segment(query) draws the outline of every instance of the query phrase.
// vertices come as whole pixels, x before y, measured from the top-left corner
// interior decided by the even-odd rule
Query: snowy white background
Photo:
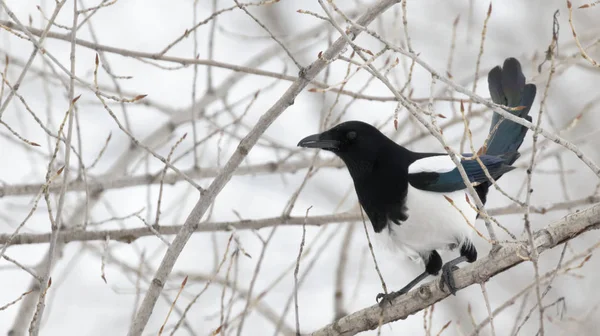
[[[124,335],[129,328],[136,302],[136,275],[142,251],[150,269],[143,267],[142,294],[167,248],[156,236],[145,236],[130,244],[111,241],[105,269],[107,284],[100,278],[104,241],[68,243],[53,269],[41,335]],[[344,311],[350,313],[373,304],[381,285],[368,250],[362,222],[307,227],[306,246],[311,248],[300,266],[300,274],[308,273],[299,290],[300,324],[303,333],[316,330],[333,321],[336,270],[342,249],[348,249],[348,263],[344,275]],[[477,93],[488,98],[486,72],[509,56],[519,58],[529,81],[538,84],[538,94],[531,115],[536,119],[550,63],[544,64],[545,73],[537,74],[537,67],[551,41],[553,11],[560,9],[559,60],[576,53],[564,1],[535,0],[529,1],[493,1],[493,11],[488,25]],[[450,49],[453,20],[459,17],[452,75],[459,83],[471,89],[481,38],[480,34],[489,1],[408,1],[408,24],[413,49],[434,68],[445,74]],[[146,103],[125,104],[133,135],[141,140],[166,123],[173,114],[190,114],[194,67],[160,61],[168,70],[113,53],[105,53],[113,74],[132,78],[117,80],[128,98],[147,93]],[[120,0],[96,13],[90,21],[99,44],[135,51],[158,52],[193,25],[194,1]],[[580,58],[563,66],[550,86],[542,125],[550,130],[562,129],[590,104],[577,126],[561,135],[576,142],[592,161],[599,162],[597,127],[599,121],[598,71]],[[235,221],[279,216],[305,177],[306,168],[293,173],[234,176],[217,198],[209,221]],[[567,309],[552,307],[546,312],[546,335],[595,335],[600,325],[598,286],[600,263],[594,256],[581,270],[573,271],[583,277],[558,276],[544,301],[547,305],[564,296]],[[31,152],[4,128],[0,128],[0,186],[43,183],[48,163],[49,139],[15,97],[1,119],[24,137],[42,145]],[[304,136],[317,132],[322,115],[334,104],[336,93],[312,93],[305,90],[264,135],[282,148],[276,152],[266,141],[252,149],[242,166],[276,161],[293,152],[289,162],[311,159],[313,151],[298,151],[294,145]],[[223,254],[231,233],[195,233],[186,246],[164,291],[168,299],[160,298],[144,334],[157,334],[185,275],[191,276],[176,306],[182,310],[206,284],[193,276],[210,277]],[[101,180],[131,144],[89,89],[77,86],[74,95],[81,95],[78,106],[83,161],[91,165],[111,132],[113,137],[96,167],[87,174]],[[279,316],[293,293],[293,271],[302,234],[301,226],[279,226],[266,251],[253,296],[267,290],[261,302]],[[558,161],[554,156],[541,161],[533,178],[533,205],[542,206],[592,195],[598,178],[571,153],[559,151],[566,173],[566,192],[561,186]],[[213,59],[240,66],[276,43],[244,12],[236,8],[217,17]],[[303,216],[310,205],[310,216],[356,210],[356,201],[346,169],[321,168],[298,197],[291,216]],[[18,91],[42,120],[52,119],[51,130],[55,132],[68,107],[67,91],[54,76],[44,81],[38,72],[52,73],[39,54]],[[107,190],[89,213],[89,222],[129,215],[143,208],[141,216],[154,223],[158,190],[157,184]],[[443,335],[467,335],[472,331],[468,305],[477,324],[488,315],[479,286],[472,286],[435,305],[432,330],[435,335],[448,320],[453,321]],[[289,38],[323,23],[318,18],[296,12],[302,9],[324,14],[316,1],[283,0],[273,5],[247,8],[280,38]],[[242,126],[230,129],[242,137],[289,86],[291,82],[247,74],[226,93],[230,103],[265,87],[243,120]],[[382,129],[402,144],[421,131],[414,122],[400,124],[397,133],[392,124],[395,102],[356,101],[342,119],[358,119],[380,125],[387,120]],[[186,321],[195,335],[209,335],[218,327],[222,286],[214,282],[192,307]],[[397,289],[422,271],[420,266],[375,241],[375,253],[388,288]],[[199,197],[184,181],[164,186],[161,225],[181,224]],[[487,285],[493,310],[533,280],[533,267],[527,262],[493,278]],[[252,258],[238,257],[238,288],[247,290],[263,247],[258,235],[265,239],[273,228],[255,231],[243,230],[236,232],[243,248]],[[0,64],[3,70],[5,54],[9,54],[8,81],[15,82],[32,50],[32,44],[0,28]],[[0,306],[27,292],[32,277],[4,259],[0,263]],[[35,193],[23,196],[6,196],[0,199],[0,233],[12,233],[30,210]],[[237,147],[239,137],[216,135],[199,148],[199,164],[204,168],[222,166]],[[47,17],[54,10],[54,1],[7,0],[6,4],[25,25],[31,19],[35,28],[43,28],[46,22],[35,7],[40,5]],[[327,45],[329,26],[310,39],[287,44],[302,65],[309,65]],[[576,28],[585,47],[599,38],[600,6],[574,12]],[[404,42],[400,3],[370,26],[391,40]],[[5,253],[25,265],[34,267],[46,255],[48,244],[10,246]],[[424,335],[422,312],[382,327],[382,335]],[[245,322],[242,335],[269,335],[274,333],[274,323],[254,309]],[[76,55],[76,74],[90,84],[93,80],[95,51],[78,45]],[[502,178],[500,185],[513,196],[519,193],[530,158],[529,151],[517,163],[521,168]],[[156,152],[164,156],[185,132],[188,136],[175,153],[181,153],[192,145],[192,128],[189,123],[178,127]],[[43,233],[51,231],[44,199],[21,233]],[[164,166],[157,159],[131,158],[125,176],[160,171]],[[261,65],[259,69],[298,75],[294,63],[282,52]],[[495,319],[497,335],[510,335],[521,299]],[[68,69],[70,43],[48,37],[44,47]],[[417,66],[413,75],[413,98],[429,98],[430,76]],[[0,312],[0,334],[10,331],[19,313],[20,302]],[[588,233],[570,243],[566,258],[598,242],[598,232]],[[194,58],[192,34],[166,53],[171,56]],[[208,59],[209,23],[197,29],[199,59]],[[518,236],[522,232],[522,214],[499,216],[498,220]],[[136,217],[120,221],[114,220],[91,229],[112,229],[144,226]],[[198,100],[207,92],[207,66],[197,66],[196,96]],[[409,144],[412,150],[443,151],[432,136]],[[537,230],[569,212],[555,211],[532,217]],[[539,263],[545,272],[555,266],[562,247],[543,254]],[[82,192],[67,193],[65,222],[85,196]],[[347,63],[337,61],[330,69],[328,84],[343,80]],[[464,125],[459,123],[445,130],[445,136],[458,146]],[[72,26],[72,1],[68,1],[55,22]],[[493,189],[486,208],[494,209],[511,203]],[[212,1],[197,2],[197,17],[200,21],[212,15]],[[345,89],[356,92],[370,76],[362,71],[349,82]],[[217,87],[231,74],[230,70],[212,67],[213,86]],[[364,93],[376,96],[392,96],[376,79]],[[356,42],[376,53],[381,46],[374,39],[362,35]],[[534,335],[539,325],[536,315],[521,329],[521,335]],[[199,139],[216,128],[200,117],[197,126]],[[402,84],[407,79],[403,65],[411,63],[399,55],[401,62],[394,70]],[[436,102],[436,113],[453,116],[450,102]],[[357,1],[336,1],[343,10],[365,7]],[[230,124],[232,116],[224,111],[213,120],[218,125]],[[489,119],[473,119],[473,130],[487,130]],[[293,302],[284,320],[287,329],[294,330]],[[349,224],[356,226],[350,244],[341,246]],[[90,31],[86,25],[77,32],[78,39],[93,41]],[[109,75],[100,69],[99,82],[114,91]],[[223,100],[204,107],[207,115],[224,108]],[[489,244],[476,237],[480,257],[489,252]],[[175,166],[188,170],[195,161],[189,155]],[[249,99],[231,108],[236,116],[243,114]],[[124,111],[117,102],[109,104],[122,122]],[[486,136],[485,132],[476,132],[474,138],[477,148]],[[339,113],[349,98],[342,96],[333,113]],[[244,308],[245,300],[236,301],[233,317]],[[526,299],[526,313],[536,303],[533,294]],[[180,315],[174,312],[168,321],[166,333]],[[233,6],[235,2],[218,0],[218,8]],[[273,288],[268,287],[284,271],[286,276]],[[199,179],[197,183],[206,188],[212,179]],[[218,276],[224,279],[230,256]],[[531,148],[531,132],[522,148]],[[98,3],[86,0],[79,7],[93,6]],[[177,334],[190,335],[190,329],[180,328]],[[597,49],[590,49],[590,56],[600,59]],[[66,30],[54,26],[51,31],[66,34]],[[436,92],[444,92],[444,84],[437,83]],[[8,20],[6,13],[0,9],[0,19]],[[237,334],[237,324],[226,333]],[[331,159],[331,154],[319,153],[322,158]],[[545,151],[558,149],[551,143]],[[476,225],[485,232],[482,220]],[[376,63],[381,68],[386,56]],[[487,326],[481,334],[492,333]],[[576,0],[575,8],[585,3]],[[67,78],[60,69],[55,73]]]

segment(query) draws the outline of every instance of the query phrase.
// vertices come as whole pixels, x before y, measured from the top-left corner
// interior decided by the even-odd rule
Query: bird
[[[350,120],[339,124],[321,133],[309,135],[298,142],[299,147],[320,149],[331,152],[343,161],[352,179],[358,200],[377,234],[388,234],[393,242],[412,259],[423,262],[425,270],[400,290],[376,295],[376,301],[381,305],[406,293],[428,276],[436,276],[441,272],[441,286],[447,286],[451,294],[456,295],[457,290],[453,274],[461,262],[474,263],[477,259],[477,251],[472,241],[473,226],[479,215],[474,201],[469,198],[467,187],[449,153],[418,152],[412,151],[396,143],[370,124],[356,120]],[[460,163],[484,205],[491,184],[479,162],[472,157],[476,154],[494,181],[516,168],[512,165],[520,155],[518,151],[529,128],[504,118],[494,111],[487,141],[477,153],[463,153]],[[507,107],[507,112],[531,122],[531,118],[528,114],[536,95],[536,85],[531,83],[527,84],[519,61],[513,57],[505,59],[502,66],[495,66],[488,74],[488,87],[493,102]],[[460,255],[444,264],[438,250],[457,250]]]

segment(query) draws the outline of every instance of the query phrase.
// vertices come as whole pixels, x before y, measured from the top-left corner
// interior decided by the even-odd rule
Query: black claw
[[[376,297],[376,302],[381,305],[383,305],[381,304],[385,301],[386,295],[387,294],[382,293],[378,293]],[[391,305],[391,302],[390,303]]]
[[[388,293],[389,294],[380,293],[376,296],[376,300],[379,305],[382,306],[387,302],[391,305],[392,305],[392,300],[406,293],[406,291],[400,290],[399,291]]]
[[[442,289],[444,289],[444,285],[447,285],[449,291],[452,295],[456,295],[457,290],[455,282],[453,275],[453,272],[459,268],[455,265],[450,266],[446,264],[442,268],[442,276],[441,274],[442,282],[441,280]]]

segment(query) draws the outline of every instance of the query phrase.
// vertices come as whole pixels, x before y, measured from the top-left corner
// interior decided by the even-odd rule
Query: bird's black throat
[[[346,165],[353,180],[358,199],[369,219],[375,232],[379,233],[391,223],[399,224],[408,219],[408,210],[405,205],[408,188],[408,167],[413,161],[409,151],[395,144],[392,146],[383,146],[369,153],[349,156],[343,154],[339,155]]]

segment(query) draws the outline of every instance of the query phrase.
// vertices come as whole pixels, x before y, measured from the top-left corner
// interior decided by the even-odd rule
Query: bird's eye
[[[357,135],[358,134],[354,131],[351,131],[347,133],[346,136],[348,140],[352,140],[356,139]]]

